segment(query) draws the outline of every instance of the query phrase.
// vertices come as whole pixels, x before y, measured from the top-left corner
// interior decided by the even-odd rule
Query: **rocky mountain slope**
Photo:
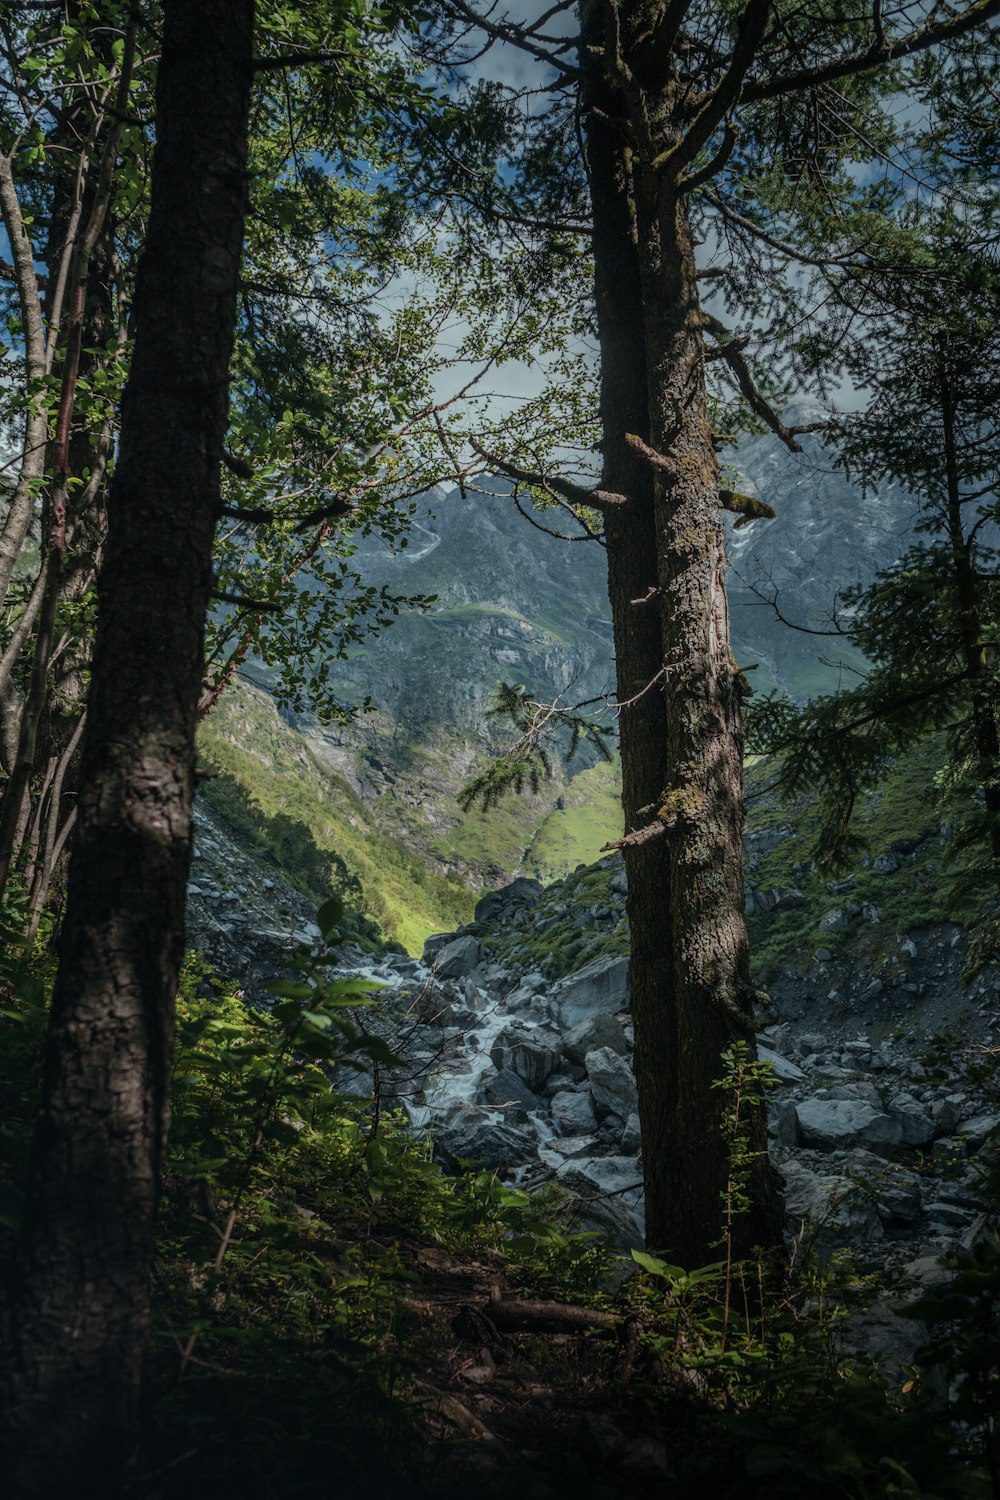
[[[375,710],[345,725],[323,726],[308,716],[277,715],[252,687],[268,688],[268,673],[258,665],[205,725],[204,752],[210,763],[234,776],[268,813],[292,810],[325,846],[339,850],[358,874],[390,933],[417,952],[428,932],[471,912],[475,892],[522,873],[552,879],[591,859],[620,830],[616,779],[584,751],[534,797],[512,799],[488,815],[458,811],[457,791],[505,741],[505,728],[484,717],[491,693],[501,677],[519,682],[540,699],[573,703],[611,693],[614,677],[603,551],[592,542],[565,543],[546,535],[519,514],[508,493],[478,493],[464,499],[456,492],[435,494],[418,503],[408,547],[393,554],[375,537],[360,538],[357,563],[367,582],[401,593],[437,596],[428,612],[405,611],[393,626],[337,664],[338,692],[345,705],[371,698]],[[741,483],[774,503],[779,517],[733,533],[731,586],[736,658],[755,665],[754,686],[802,698],[837,681],[843,647],[787,629],[747,585],[778,590],[782,611],[805,624],[822,623],[840,586],[869,578],[903,549],[911,534],[914,503],[895,489],[865,499],[838,474],[814,437],[794,456],[770,436],[748,441],[736,455]]]

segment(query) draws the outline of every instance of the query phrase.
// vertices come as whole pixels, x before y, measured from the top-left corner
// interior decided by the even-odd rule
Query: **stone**
[[[556,1171],[566,1160],[585,1157],[593,1157],[598,1144],[595,1135],[587,1136],[568,1136],[549,1140],[539,1150],[540,1158]]]
[[[902,1128],[904,1144],[918,1146],[929,1144],[934,1138],[942,1133],[932,1116],[919,1101],[911,1095],[901,1094],[889,1100],[888,1111],[893,1118],[899,1121]]]
[[[509,1116],[514,1117],[542,1108],[541,1101],[520,1076],[509,1068],[503,1068],[486,1078],[481,1089],[487,1102],[496,1107],[504,1108]]]
[[[850,1177],[860,1184],[874,1201],[881,1220],[889,1227],[913,1227],[921,1218],[921,1197],[920,1180],[917,1175],[894,1163],[886,1162],[873,1153],[863,1150],[850,1153],[847,1164]]]
[[[1000,1127],[1000,1115],[989,1113],[982,1113],[971,1118],[963,1119],[960,1127],[959,1134],[964,1137],[972,1144],[979,1144]]]
[[[442,933],[429,935],[425,940],[422,952],[424,961],[429,963],[438,952],[454,940],[455,933]]]
[[[903,1130],[900,1123],[871,1104],[860,1100],[820,1100],[814,1098],[795,1105],[802,1142],[819,1150],[827,1151],[855,1146],[897,1146],[903,1141]]]
[[[837,931],[846,929],[850,925],[851,919],[850,914],[843,908],[835,908],[826,912],[818,921],[817,928],[822,931]]]
[[[434,1156],[450,1171],[458,1170],[461,1162],[468,1161],[480,1164],[489,1170],[514,1167],[533,1160],[536,1154],[534,1134],[519,1130],[507,1120],[499,1120],[484,1111],[468,1108],[454,1113],[445,1124],[437,1126],[434,1139]]]
[[[778,911],[792,910],[803,907],[808,903],[805,895],[800,889],[793,887],[785,888],[776,886],[767,893],[770,898],[770,904],[773,910]]]
[[[583,1064],[587,1052],[607,1046],[622,1056],[627,1052],[627,1045],[622,1026],[612,1015],[602,1013],[582,1021],[563,1037],[563,1052],[572,1063]]]
[[[759,1061],[767,1063],[770,1067],[774,1076],[781,1082],[790,1083],[805,1081],[807,1075],[797,1065],[770,1048],[758,1044],[757,1053]]]
[[[640,1173],[633,1157],[617,1155],[574,1159],[565,1163],[557,1172],[557,1180],[580,1199],[579,1209],[582,1222],[593,1224],[609,1233],[619,1248],[641,1247],[644,1241],[643,1190]]]
[[[624,1120],[639,1109],[634,1075],[626,1060],[610,1048],[604,1047],[588,1052],[585,1058],[585,1065],[595,1109],[599,1117],[608,1114],[617,1114]]]
[[[547,1027],[522,1025],[515,1023],[502,1031],[495,1039],[490,1051],[490,1056],[497,1070],[510,1069],[523,1080],[532,1091],[536,1092],[559,1066],[562,1060],[562,1043],[559,1034]]]
[[[509,908],[516,905],[532,904],[539,899],[544,889],[541,883],[536,880],[524,877],[519,877],[509,884],[484,895],[476,905],[474,917],[477,923],[491,920],[502,914]]]
[[[818,1246],[828,1249],[880,1240],[885,1237],[875,1203],[849,1180],[839,1175],[816,1173],[800,1161],[790,1160],[782,1164],[781,1171],[785,1181],[784,1195],[787,1220],[793,1237],[801,1232],[803,1224],[811,1225]]]
[[[795,1105],[790,1101],[773,1101],[768,1107],[768,1128],[777,1146],[791,1149],[799,1144],[799,1124]]]
[[[433,965],[435,974],[440,979],[453,978],[462,978],[470,974],[480,963],[483,957],[483,948],[478,939],[470,935],[455,938],[435,952]]]
[[[549,1008],[550,1015],[565,1032],[598,1013],[611,1014],[629,1007],[628,977],[629,973],[629,961],[627,957],[607,956],[595,960],[563,980],[550,991]]]
[[[899,870],[900,866],[899,860],[893,852],[889,851],[877,856],[873,862],[872,867],[873,873],[879,875],[893,874]]]
[[[950,1134],[956,1129],[967,1106],[967,1101],[961,1096],[948,1096],[932,1103],[930,1107],[930,1114],[938,1129],[940,1134]]]
[[[637,1155],[641,1146],[641,1136],[639,1114],[633,1111],[626,1120],[620,1142],[621,1154],[633,1156]]]
[[[597,1121],[589,1091],[563,1091],[554,1096],[551,1106],[551,1114],[553,1122],[562,1135],[578,1136],[583,1135],[591,1135],[597,1128]]]

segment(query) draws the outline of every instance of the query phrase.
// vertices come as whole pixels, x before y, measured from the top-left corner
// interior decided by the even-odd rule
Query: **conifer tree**
[[[744,6],[683,0],[582,0],[576,31],[563,4],[524,26],[460,0],[440,0],[456,35],[520,48],[564,105],[545,116],[541,137],[552,140],[552,120],[580,124],[587,192],[580,191],[593,260],[593,319],[600,350],[600,481],[595,487],[561,475],[552,460],[529,468],[513,454],[499,456],[498,468],[602,516],[607,552],[618,678],[633,1007],[649,1243],[688,1264],[708,1260],[719,1237],[726,1166],[717,1080],[725,1051],[736,1041],[753,1042],[753,996],[743,911],[741,674],[730,650],[722,508],[729,502],[717,455],[723,440],[710,419],[707,371],[722,372],[744,408],[796,450],[798,433],[782,421],[768,386],[754,375],[753,344],[768,348],[801,313],[803,297],[783,274],[789,266],[820,283],[881,259],[882,221],[894,209],[892,174],[868,184],[857,163],[893,159],[903,128],[888,103],[901,90],[925,94],[941,70],[981,65],[997,43],[987,24],[1000,5],[988,0],[942,14],[906,2],[887,16],[879,2],[851,11],[750,0]],[[749,1209],[736,1227],[737,1250],[781,1243],[781,1214],[767,1159],[764,1110],[752,1119]],[[566,195],[556,188],[549,212],[537,164],[546,157],[528,146],[522,196],[511,195],[508,171],[485,197],[490,220],[537,226],[552,240]],[[705,287],[749,321],[767,316],[769,335],[735,329],[702,305]],[[466,199],[475,199],[483,174],[480,130],[477,156],[452,175]],[[710,237],[715,264],[699,266],[695,244]],[[508,95],[503,102],[529,136]],[[924,64],[935,48],[947,61]],[[969,63],[973,32],[980,56]]]
[[[819,789],[824,812],[816,855],[822,862],[833,863],[852,851],[851,818],[859,793],[874,786],[894,755],[912,746],[931,730],[946,729],[951,746],[944,789],[961,810],[962,840],[975,852],[965,876],[983,894],[1000,895],[1000,723],[998,719],[998,629],[1000,625],[1000,272],[992,239],[990,190],[979,187],[976,205],[961,212],[915,210],[900,244],[897,262],[876,280],[855,284],[849,294],[855,332],[846,348],[846,368],[869,399],[864,409],[829,435],[847,471],[869,488],[895,482],[919,498],[918,541],[867,588],[844,592],[843,630],[872,665],[855,686],[815,700],[802,710],[780,700],[760,703],[750,718],[754,746],[780,755],[780,781],[789,792]],[[980,934],[980,957],[997,943],[989,923]]]

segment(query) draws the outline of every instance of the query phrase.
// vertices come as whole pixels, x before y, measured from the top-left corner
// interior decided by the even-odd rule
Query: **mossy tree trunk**
[[[246,131],[252,73],[252,0],[167,0],[157,100],[157,136],[149,230],[135,297],[136,345],[123,408],[120,452],[111,488],[83,759],[79,821],[71,865],[17,1287],[14,1294],[6,1437],[18,1456],[6,1476],[22,1494],[109,1493],[120,1481],[134,1427],[141,1355],[146,1334],[155,1213],[168,1120],[174,1001],[183,949],[183,910],[190,855],[196,709],[203,668],[203,630],[212,584],[212,542],[217,515],[246,193]]]
[[[611,7],[596,0],[583,8],[584,103],[594,224],[595,279],[602,367],[603,489],[626,497],[604,513],[618,670],[632,962],[631,983],[649,1245],[691,1266],[718,1258],[730,1161],[722,1127],[724,1094],[713,1086],[724,1072],[723,1053],[736,1040],[754,1046],[747,938],[743,912],[742,777],[739,677],[730,651],[725,549],[716,454],[707,409],[700,311],[692,239],[678,173],[657,162],[679,141],[670,53],[645,40],[642,6]],[[750,1165],[750,1209],[737,1220],[735,1251],[781,1244],[781,1209],[766,1153],[766,1116],[759,1106],[746,1112]]]

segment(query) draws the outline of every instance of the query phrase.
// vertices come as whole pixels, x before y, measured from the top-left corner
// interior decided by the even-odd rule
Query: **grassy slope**
[[[376,799],[362,799],[346,781],[316,758],[308,740],[282,720],[269,696],[241,681],[229,691],[203,727],[200,743],[202,757],[209,766],[234,778],[254,805],[270,818],[282,813],[304,825],[320,847],[337,853],[364,887],[366,911],[389,937],[418,954],[428,934],[453,928],[468,920],[482,887],[509,881],[515,871],[550,880],[597,858],[602,845],[617,832],[620,821],[616,768],[594,765],[569,781],[557,770],[561,807],[552,808],[553,787],[538,796],[513,797],[488,812],[455,813],[435,826],[428,823],[426,807],[393,795],[391,786]],[[429,786],[447,782],[453,771],[448,762],[452,750],[456,760],[464,747],[443,740],[433,747],[410,747],[407,767]],[[438,872],[452,865],[478,872],[477,879]],[[437,801],[447,803],[451,798],[439,784]]]
[[[942,761],[943,743],[935,738],[897,762],[881,786],[863,799],[854,824],[866,847],[848,868],[834,872],[816,866],[814,845],[817,817],[814,801],[807,797],[789,804],[770,790],[774,767],[757,757],[748,766],[748,881],[757,888],[794,887],[806,897],[805,905],[788,910],[755,912],[748,919],[755,975],[764,984],[778,965],[821,948],[835,950],[844,942],[861,943],[876,961],[883,949],[895,948],[898,934],[946,919],[968,926],[986,892],[957,903],[948,898],[948,878],[958,863],[949,850],[942,819],[948,819],[933,781]],[[628,935],[622,898],[612,892],[611,881],[621,862],[610,856],[549,886],[524,927],[482,923],[477,929],[500,959],[523,968],[539,968],[550,978],[559,977],[602,955],[628,953]],[[818,923],[831,909],[844,908],[846,901],[877,906],[881,920],[875,925],[857,916],[841,931],[822,930]],[[873,861],[902,839],[916,842],[913,851],[899,855],[899,868],[891,874],[876,874]],[[609,907],[610,917],[588,926],[580,926],[580,908]],[[755,853],[753,834],[780,832],[782,836],[768,853]],[[852,879],[849,890],[831,893],[829,885]]]
[[[404,843],[381,830],[363,802],[345,781],[318,766],[302,736],[282,721],[270,697],[244,684],[238,684],[224,698],[203,727],[200,742],[201,757],[211,766],[228,773],[242,785],[250,798],[268,817],[282,813],[305,824],[320,847],[335,851],[361,883],[366,899],[366,911],[380,924],[385,934],[418,953],[427,935],[469,920],[476,896],[457,881],[434,874]]]

